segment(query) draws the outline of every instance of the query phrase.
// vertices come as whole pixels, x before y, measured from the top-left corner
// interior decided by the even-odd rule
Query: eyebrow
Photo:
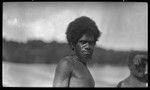
[[[95,45],[95,41],[89,40],[79,40],[79,42],[83,42],[94,43]]]

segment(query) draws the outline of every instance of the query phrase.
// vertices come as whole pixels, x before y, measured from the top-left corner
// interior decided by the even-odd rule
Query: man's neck
[[[87,60],[83,59],[79,57],[75,54],[73,54],[73,57],[75,57],[75,61],[76,60],[80,62],[84,65],[86,66],[87,64]]]

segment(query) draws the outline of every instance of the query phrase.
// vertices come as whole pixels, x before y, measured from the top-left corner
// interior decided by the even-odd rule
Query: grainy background
[[[94,78],[97,87],[116,87],[117,83],[125,78],[129,75],[129,70],[127,66],[128,56],[131,50],[134,50],[138,52],[142,52],[146,53],[148,48],[148,20],[148,4],[143,2],[81,2],[3,2],[3,45],[2,76],[2,80],[3,86],[20,87],[51,87],[54,75],[55,67],[59,60],[65,56],[70,54],[69,46],[67,44],[65,33],[67,26],[71,21],[80,16],[87,16],[94,20],[102,33],[102,35],[97,43],[93,56],[93,60],[88,63],[88,66]]]

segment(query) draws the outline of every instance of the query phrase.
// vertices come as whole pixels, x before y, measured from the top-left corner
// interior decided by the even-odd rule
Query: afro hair
[[[136,55],[147,55],[147,52],[143,51],[135,51],[133,50],[129,52],[128,62],[128,66],[130,70],[131,68],[134,63],[133,61]]]
[[[75,46],[78,41],[82,36],[86,34],[90,36],[94,36],[94,41],[96,42],[100,36],[101,34],[101,33],[98,28],[94,21],[88,17],[84,16],[82,16],[76,19],[70,23],[69,23],[66,33],[66,37],[68,41],[69,45],[71,45]]]

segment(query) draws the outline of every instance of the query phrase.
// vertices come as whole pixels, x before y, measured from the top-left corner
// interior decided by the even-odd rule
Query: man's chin
[[[86,54],[85,53],[84,58],[89,60],[90,58],[91,60],[92,56],[91,54]]]

